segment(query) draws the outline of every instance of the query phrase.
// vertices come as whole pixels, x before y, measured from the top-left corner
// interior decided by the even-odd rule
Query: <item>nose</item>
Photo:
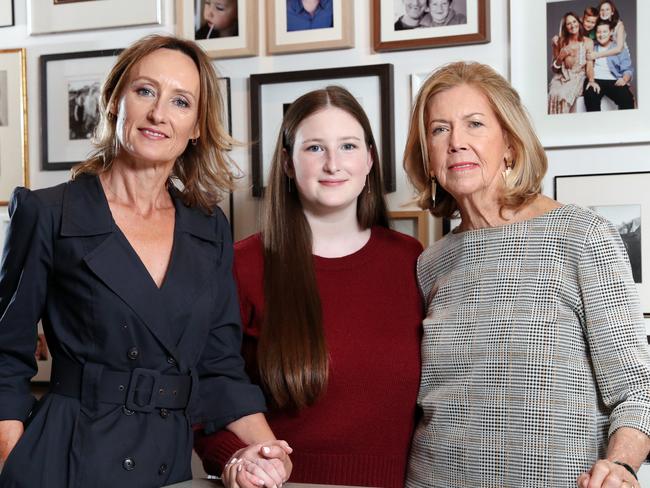
[[[456,129],[452,128],[450,132],[449,141],[449,152],[454,153],[463,150],[467,150],[468,147],[464,139],[462,132]]]
[[[333,174],[339,171],[339,162],[335,154],[326,150],[325,154],[324,171]]]
[[[165,111],[165,107],[163,103],[160,98],[157,98],[152,104],[149,111],[148,116],[149,120],[157,124],[164,122],[166,116]]]

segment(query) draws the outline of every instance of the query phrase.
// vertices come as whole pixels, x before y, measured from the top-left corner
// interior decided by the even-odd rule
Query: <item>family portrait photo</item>
[[[97,80],[76,80],[68,82],[68,99],[69,113],[68,117],[69,129],[69,140],[90,139],[96,126],[99,121],[99,110],[100,82]]]
[[[394,0],[394,30],[397,31],[419,28],[439,27],[446,26],[467,24],[467,0]]]
[[[237,0],[193,0],[195,4],[195,39],[200,40],[231,37],[237,37],[239,34],[238,11]]]
[[[547,55],[548,97],[547,104],[548,114],[559,114],[637,109],[638,83],[636,78],[637,36],[637,9],[636,0],[571,0],[546,3],[547,15]]]

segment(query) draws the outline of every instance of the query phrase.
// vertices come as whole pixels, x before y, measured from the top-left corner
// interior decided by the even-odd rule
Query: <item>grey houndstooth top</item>
[[[650,434],[650,357],[637,290],[622,241],[612,224],[594,213],[573,205],[565,205],[538,217],[518,223],[448,235],[423,252],[418,263],[418,278],[427,308],[422,346],[422,376],[418,402],[424,413],[414,435],[406,486],[410,487],[575,487],[575,479],[605,453],[608,434],[625,425]]]

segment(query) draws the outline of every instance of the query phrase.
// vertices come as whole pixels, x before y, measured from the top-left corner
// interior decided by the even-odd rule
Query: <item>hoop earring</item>
[[[432,208],[435,208],[436,203],[437,183],[434,175],[433,177],[433,174],[430,178],[430,186],[431,194]]]

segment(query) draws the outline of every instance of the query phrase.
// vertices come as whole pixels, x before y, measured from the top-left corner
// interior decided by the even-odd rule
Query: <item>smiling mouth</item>
[[[345,183],[346,180],[319,180],[319,183],[324,185],[327,186],[334,186],[339,185],[343,183]]]
[[[161,132],[154,130],[146,128],[139,129],[139,131],[148,138],[151,139],[163,139],[167,138],[167,135]]]
[[[479,164],[472,162],[458,162],[460,163],[456,163],[449,165],[448,169],[455,171],[460,171],[473,169],[479,166],[477,165]]]

